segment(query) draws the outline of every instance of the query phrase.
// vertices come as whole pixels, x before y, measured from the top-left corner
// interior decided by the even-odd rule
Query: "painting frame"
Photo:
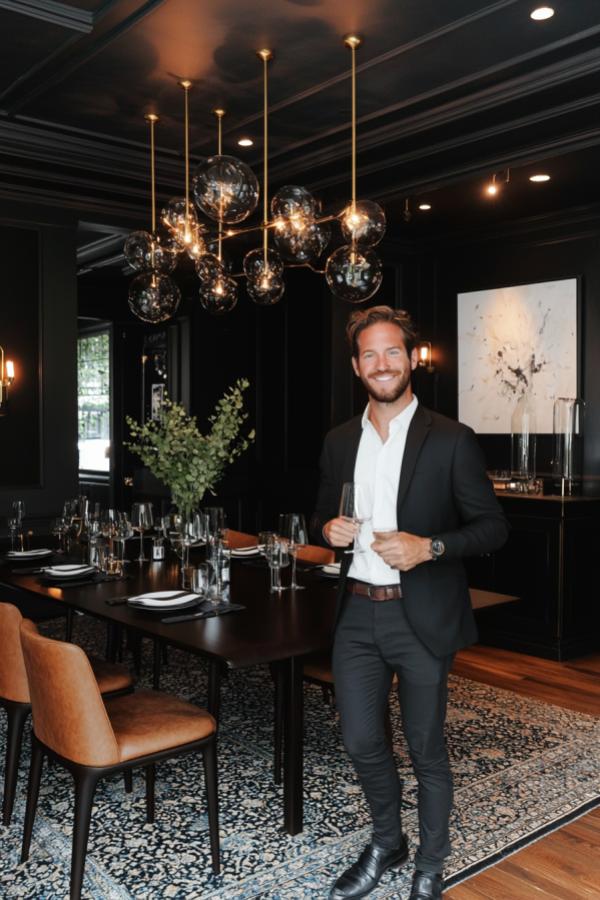
[[[535,402],[538,434],[552,434],[552,411],[554,399],[559,396],[580,397],[582,358],[581,300],[582,280],[580,275],[566,275],[542,281],[521,282],[457,292],[457,400],[459,420],[473,428],[478,434],[491,435],[509,434],[511,413],[522,393],[529,392]]]

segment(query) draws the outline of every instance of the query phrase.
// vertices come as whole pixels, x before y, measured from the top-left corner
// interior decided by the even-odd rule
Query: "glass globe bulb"
[[[328,259],[326,265],[326,279],[332,293],[339,298],[351,303],[360,303],[372,297],[380,287],[382,280],[382,272],[380,260],[373,250],[344,245],[336,250]]]
[[[279,278],[283,275],[284,264],[279,254],[270,248],[265,252],[263,248],[258,248],[247,253],[244,259],[243,264],[244,272],[248,280],[258,284],[265,277],[272,277]]]
[[[248,165],[232,156],[222,155],[215,155],[201,162],[197,168],[193,180],[193,192],[196,203],[202,212],[214,220],[230,224],[241,222],[255,210],[259,197],[259,185],[256,177]]]
[[[162,273],[171,273],[175,267],[177,262],[177,256],[170,250],[168,246],[164,246],[159,235],[154,235],[145,231],[135,231],[128,236],[124,245],[124,254],[130,266],[137,271],[147,271],[152,270]]]
[[[283,295],[285,287],[282,277],[271,274],[264,274],[257,280],[247,279],[247,292],[252,301],[258,305],[265,306],[273,305],[279,301]]]
[[[274,240],[276,246],[282,257],[287,261],[300,264],[309,264],[314,262],[320,257],[328,243],[331,235],[331,231],[327,223],[318,224],[313,221],[300,232],[288,225],[282,229],[275,229]]]
[[[210,290],[213,283],[216,279],[225,277],[226,273],[223,264],[215,254],[209,253],[205,253],[196,261],[195,266],[198,277],[201,283],[201,292],[203,289]]]
[[[172,317],[178,308],[181,299],[181,295],[178,287],[168,275],[152,272],[145,272],[135,277],[130,285],[128,302],[131,310],[142,321],[150,323],[156,323],[164,321]]]
[[[188,252],[198,245],[202,232],[195,210],[191,202],[187,203],[187,212],[185,198],[172,198],[161,211],[161,222],[180,248]]]
[[[293,185],[286,185],[278,190],[272,198],[270,207],[273,219],[291,220],[295,218],[300,221],[305,220],[311,221],[317,216],[318,202],[307,189],[301,186]]]
[[[362,200],[348,206],[341,215],[341,226],[344,239],[350,244],[359,244],[363,246],[374,246],[381,241],[385,233],[386,225],[386,219],[385,212],[379,204],[369,200]]]
[[[215,278],[208,288],[203,286],[200,290],[200,302],[202,307],[211,314],[216,315],[222,315],[234,309],[237,303],[238,288],[235,279],[224,274]]]

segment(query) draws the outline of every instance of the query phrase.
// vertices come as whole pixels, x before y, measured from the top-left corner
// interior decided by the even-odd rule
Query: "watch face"
[[[431,549],[433,555],[437,557],[442,555],[445,550],[445,546],[443,542],[439,538],[432,541]]]

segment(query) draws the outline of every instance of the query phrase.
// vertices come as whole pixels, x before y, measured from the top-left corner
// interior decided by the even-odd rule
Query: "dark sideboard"
[[[600,595],[598,574],[600,563],[600,498],[547,496],[541,495],[524,496],[503,494],[498,496],[511,527],[510,537],[499,552],[467,561],[470,587],[518,596],[518,601],[480,610],[477,615],[481,643],[557,660],[564,660],[598,650],[600,646]]]

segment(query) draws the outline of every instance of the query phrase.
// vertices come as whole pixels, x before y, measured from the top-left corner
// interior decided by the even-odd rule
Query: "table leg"
[[[208,690],[208,710],[218,723],[220,707],[220,691],[222,672],[222,664],[217,660],[210,660],[209,665]]]
[[[303,831],[303,666],[301,658],[293,657],[287,660],[285,686],[285,729],[284,752],[284,828],[291,836]]]
[[[158,691],[160,688],[160,680],[162,656],[162,643],[159,638],[153,638],[153,689]]]

